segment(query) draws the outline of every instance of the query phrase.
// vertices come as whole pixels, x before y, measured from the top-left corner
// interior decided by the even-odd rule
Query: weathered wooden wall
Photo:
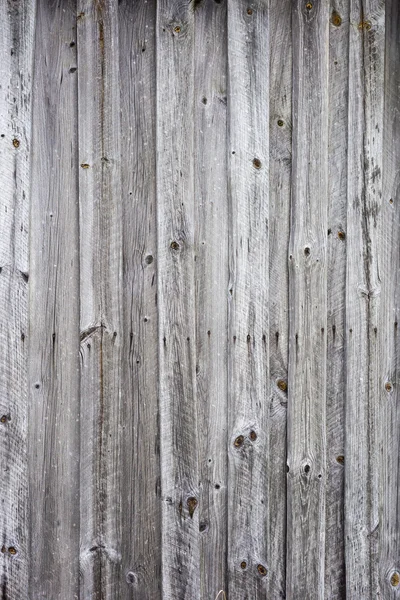
[[[400,1],[391,0],[0,0],[0,534],[0,593],[2,600],[214,600],[221,589],[229,600],[400,600],[400,339]]]

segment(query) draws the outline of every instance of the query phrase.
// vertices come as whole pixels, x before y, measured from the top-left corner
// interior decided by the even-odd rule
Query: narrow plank
[[[379,349],[378,339],[380,284],[378,264],[378,221],[382,192],[382,153],[384,46],[384,2],[380,0],[353,1],[350,5],[348,159],[347,262],[346,299],[346,367],[345,526],[346,598],[376,597],[377,589],[379,519],[378,508],[378,460],[379,408],[377,400],[380,396]]]
[[[160,0],[157,4],[157,197],[158,248],[159,375],[160,429],[162,512],[162,583],[163,599],[200,599],[200,581],[199,568],[200,556],[198,510],[199,494],[195,354],[194,222],[194,56],[194,6],[175,0]]]
[[[27,418],[28,402],[27,344],[28,324],[29,226],[31,109],[32,62],[34,35],[35,1],[26,0],[13,6],[6,3],[0,3],[0,18],[2,34],[0,44],[0,185],[1,191],[0,254],[0,462],[2,476],[0,485],[1,517],[1,562],[0,587],[3,598],[28,598],[28,525]],[[12,554],[14,548],[18,554]]]
[[[116,0],[97,2],[79,0],[77,7],[78,79],[79,153],[80,272],[81,406],[81,553],[80,560],[81,582],[81,597],[105,600],[119,598],[121,594],[121,476],[120,418],[121,394],[121,345],[122,223],[120,163],[120,103],[118,45],[118,5]]]
[[[329,2],[325,0],[307,3],[297,0],[293,4],[293,133],[291,228],[289,256],[290,292],[289,296],[290,316],[290,336],[288,390],[288,470],[287,563],[286,597],[317,599],[324,597],[326,442],[325,400],[326,390],[327,255],[328,161],[327,145],[328,127],[328,63],[329,41]]]
[[[229,452],[228,513],[228,598],[266,598],[269,577],[275,576],[269,570],[267,559],[267,516],[269,512],[268,481],[267,476],[271,471],[268,462],[269,334],[268,311],[269,227],[268,178],[269,162],[269,25],[268,2],[261,0],[251,3],[234,0],[228,2],[228,17],[229,139],[228,143],[230,200],[229,289],[229,353],[228,362],[229,406],[228,436]]]
[[[344,518],[344,427],[346,386],[345,379],[346,365],[345,344],[346,260],[347,192],[347,142],[348,120],[348,84],[349,4],[348,0],[331,0],[330,11],[329,56],[329,145],[328,149],[329,181],[328,227],[327,236],[328,249],[327,322],[327,366],[326,417],[327,449],[325,576],[325,597],[338,600],[345,597]]]
[[[268,563],[270,574],[267,591],[267,598],[284,598],[286,586],[286,507],[287,397],[288,357],[288,315],[289,283],[287,263],[289,235],[291,184],[292,138],[292,49],[291,0],[285,0],[279,3],[271,3],[269,19],[270,75],[270,98],[269,202],[270,245],[269,256],[269,334],[270,358],[270,399],[268,428],[269,444],[268,455],[274,459],[269,461],[268,491],[269,509],[267,517]]]
[[[76,63],[76,46],[70,46],[76,39],[76,2],[38,0],[35,45],[32,133],[32,189],[30,219],[29,372],[29,432],[28,441],[30,500],[30,575],[29,598],[79,598],[79,352],[79,288],[77,164],[77,92],[76,75],[69,71]]]
[[[382,295],[379,326],[381,369],[379,382],[380,386],[380,450],[378,471],[380,475],[380,491],[379,506],[381,510],[379,526],[379,563],[378,572],[380,597],[390,600],[398,599],[400,594],[400,534],[398,510],[400,505],[400,406],[399,401],[400,363],[399,316],[400,312],[399,275],[400,220],[399,216],[400,196],[400,102],[399,94],[400,74],[398,67],[400,60],[400,4],[394,0],[389,0],[386,4],[384,98],[382,169],[383,173],[383,191],[379,237],[379,271],[382,284]]]
[[[227,590],[227,452],[227,307],[228,281],[228,220],[226,148],[227,138],[227,56],[226,3],[217,3],[213,0],[204,0],[194,9],[195,37],[195,113],[195,210],[196,354],[196,374],[199,438],[199,479],[201,483],[199,505],[201,598],[215,598],[219,590]]]
[[[122,524],[122,575],[125,582],[121,598],[161,599],[161,524],[158,401],[158,346],[156,200],[155,178],[156,172],[156,148],[155,133],[156,125],[155,34],[156,0],[137,3],[125,0],[119,4],[120,84],[121,96],[121,151],[123,226],[123,401],[121,406],[123,429],[123,471],[121,500]]]

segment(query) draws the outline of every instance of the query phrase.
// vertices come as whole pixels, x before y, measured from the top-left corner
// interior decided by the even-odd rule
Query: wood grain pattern
[[[1,188],[0,257],[0,467],[2,475],[0,486],[1,516],[1,543],[2,547],[0,585],[3,597],[27,598],[28,577],[29,571],[27,435],[28,360],[27,345],[28,323],[29,226],[30,173],[32,63],[34,36],[35,1],[28,0],[12,7],[4,3],[0,3],[0,18],[2,33],[0,44],[0,182]],[[18,554],[11,554],[13,547]]]
[[[269,468],[267,451],[268,443],[269,347],[268,315],[269,219],[268,184],[269,160],[269,124],[268,101],[269,79],[269,21],[268,2],[262,1],[254,2],[250,11],[246,2],[228,1],[228,76],[229,84],[228,105],[229,113],[228,166],[230,211],[229,230],[229,334],[228,379],[229,385],[228,428],[229,460],[228,503],[228,596],[254,599],[265,598],[270,573],[267,558],[266,527],[269,504],[267,489]]]
[[[159,357],[159,380],[162,513],[162,590],[164,599],[200,599],[199,501],[198,450],[195,357],[194,218],[194,134],[193,118],[194,96],[194,13],[192,5],[170,0],[160,0],[157,5],[157,190]]]
[[[95,2],[80,0],[78,4],[77,42],[78,46],[79,122],[80,290],[81,390],[81,460],[80,464],[81,548],[80,564],[82,597],[102,600],[119,598],[121,594],[121,445],[121,368],[122,310],[121,299],[122,277],[122,230],[120,148],[120,106],[117,2],[113,0]]]
[[[400,599],[399,460],[399,305],[400,11],[396,0],[151,0],[6,0],[0,3],[0,510],[0,595],[1,599],[194,600],[295,600]]]
[[[156,1],[135,4],[128,0],[119,4],[120,87],[121,93],[121,150],[123,229],[123,294],[124,320],[122,425],[123,431],[123,473],[121,498],[122,524],[122,559],[124,586],[121,598],[161,599],[161,560],[160,449],[158,406],[158,340],[157,279],[156,166],[156,80],[155,76],[156,62],[155,31]]]
[[[292,31],[291,0],[286,0],[280,3],[271,3],[269,16],[270,76],[269,98],[270,102],[269,195],[269,317],[270,375],[268,438],[269,471],[268,484],[269,511],[267,517],[268,563],[270,574],[268,581],[267,598],[285,598],[286,580],[286,476],[288,348],[288,319],[289,281],[287,264],[289,238],[291,185],[292,140]]]
[[[378,591],[377,568],[378,561],[377,550],[379,530],[378,481],[378,462],[379,406],[377,402],[380,387],[378,330],[381,278],[378,266],[378,221],[382,191],[382,165],[384,20],[383,1],[374,0],[366,2],[351,1],[350,6],[349,71],[348,165],[347,260],[346,303],[346,381],[345,514],[346,598],[373,597]]]
[[[344,451],[344,423],[346,388],[345,375],[346,369],[345,336],[346,267],[347,199],[348,91],[349,4],[347,0],[342,1],[332,0],[330,8],[329,43],[329,139],[328,152],[329,174],[329,196],[327,242],[328,247],[327,280],[327,367],[326,422],[327,448],[325,575],[325,597],[333,599],[345,598],[344,517],[344,473],[346,457]]]
[[[75,2],[37,0],[32,121],[32,186],[30,214],[29,329],[29,389],[28,444],[30,493],[29,512],[30,545],[29,597],[54,599],[79,598],[79,392],[79,262],[77,160],[77,88],[76,75],[70,73],[71,66],[76,65],[76,47],[69,44],[76,39]]]
[[[293,139],[291,224],[289,256],[290,309],[289,320],[288,448],[287,589],[288,597],[317,599],[324,596],[325,505],[326,459],[326,330],[327,308],[327,249],[328,167],[327,139],[328,131],[328,80],[329,2],[324,1],[306,4],[297,0],[293,5]]]
[[[227,263],[228,239],[227,163],[226,158],[227,130],[227,72],[226,3],[217,4],[214,0],[205,0],[194,11],[195,40],[194,85],[195,162],[194,166],[195,230],[194,235],[195,255],[196,357],[196,377],[199,441],[199,479],[200,483],[199,514],[200,548],[200,598],[215,598],[219,590],[227,590],[227,512],[228,470],[226,449],[227,443],[227,320],[228,278]]]
[[[400,502],[400,476],[399,467],[400,443],[399,380],[400,354],[398,324],[400,304],[399,289],[399,240],[400,164],[400,73],[398,67],[400,59],[400,4],[393,0],[386,3],[385,29],[386,33],[385,52],[383,138],[382,161],[383,166],[381,219],[378,239],[379,249],[379,271],[382,283],[381,292],[382,298],[379,325],[381,368],[379,375],[380,396],[378,401],[381,408],[379,460],[380,485],[381,495],[379,502],[381,509],[379,524],[379,562],[378,566],[379,588],[381,597],[390,600],[398,599],[400,594],[399,580],[400,572],[400,535],[398,509]]]

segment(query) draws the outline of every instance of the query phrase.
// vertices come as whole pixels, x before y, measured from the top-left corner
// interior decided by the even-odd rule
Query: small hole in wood
[[[218,490],[219,490],[221,486],[219,485],[221,484],[215,484],[215,489]]]
[[[81,165],[80,165],[82,169],[87,169],[89,168],[89,164],[85,163],[81,163]]]
[[[41,388],[40,387],[40,384],[38,383],[36,383],[34,387],[37,389]]]
[[[234,441],[234,446],[238,448],[242,446],[244,441],[244,437],[243,435],[239,435]]]
[[[306,9],[309,10],[311,10],[313,8],[313,4],[310,2],[309,1],[306,5]]]
[[[339,14],[335,11],[332,14],[332,24],[339,28],[340,24],[341,26],[342,20]]]
[[[391,204],[393,204],[393,200],[391,197],[389,200],[390,205]]]
[[[336,458],[337,463],[340,463],[338,464],[344,465],[344,456],[342,455],[338,455]]]
[[[205,106],[207,103],[207,98],[205,97],[202,98],[202,102]]]
[[[152,264],[153,260],[153,256],[151,255],[147,255],[145,259],[146,264]]]
[[[267,573],[266,567],[260,564],[257,566],[257,570],[260,575],[264,577]]]
[[[2,423],[6,423],[7,421],[7,417],[6,415],[2,415],[0,419],[1,424]]]
[[[19,148],[20,144],[20,141],[18,139],[14,138],[12,144],[13,142],[13,146],[16,148]]]
[[[9,554],[14,555],[18,554],[17,553],[17,551],[15,547],[14,546],[10,546],[8,549]]]
[[[257,435],[255,431],[253,430],[251,430],[249,436],[251,441],[255,441],[257,439]]]
[[[208,530],[208,525],[206,521],[202,521],[204,522],[200,522],[199,527],[199,531],[202,533]]]
[[[74,47],[75,46],[75,42],[73,41],[70,42],[70,47]]]
[[[310,254],[310,249],[309,247],[305,247],[304,250],[304,254],[307,256],[311,255]]]
[[[175,26],[174,28],[174,32],[177,34],[179,34],[181,30],[181,27],[179,26]]]
[[[345,232],[343,231],[339,231],[338,234],[338,236],[340,240],[344,240],[346,236],[345,237]]]
[[[76,67],[72,67],[69,69],[69,73],[74,73],[78,70],[77,69]]]
[[[396,571],[391,575],[390,582],[393,588],[394,587],[398,587],[400,583],[400,574]]]
[[[257,169],[261,169],[261,163],[260,159],[256,158],[254,158],[253,161],[253,166]]]
[[[287,382],[285,380],[281,379],[280,378],[277,382],[277,387],[282,391],[286,392],[287,390]]]
[[[310,471],[310,465],[306,464],[304,468],[304,471],[307,475]]]
[[[392,383],[390,382],[386,382],[385,385],[385,389],[387,392],[391,392],[393,388]]]
[[[279,127],[283,127],[284,125],[284,121],[281,119],[280,118],[277,122],[277,123]]]
[[[180,247],[178,242],[176,241],[172,241],[170,245],[171,249],[176,250],[180,249],[178,248]]]
[[[253,13],[253,10],[250,8],[247,9],[247,13],[250,17]]]
[[[240,566],[242,570],[246,569],[247,565],[246,561],[242,561],[240,564]]]
[[[137,579],[136,575],[132,572],[128,572],[126,576],[126,582],[131,585],[134,585],[137,581]]]

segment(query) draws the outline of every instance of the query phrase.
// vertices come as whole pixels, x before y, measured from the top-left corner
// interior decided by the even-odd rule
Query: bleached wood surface
[[[0,597],[7,600],[215,600],[219,591],[229,600],[400,599],[398,336],[400,130],[399,125],[400,10],[397,0],[190,0],[5,0],[0,5],[0,446],[1,484]]]

